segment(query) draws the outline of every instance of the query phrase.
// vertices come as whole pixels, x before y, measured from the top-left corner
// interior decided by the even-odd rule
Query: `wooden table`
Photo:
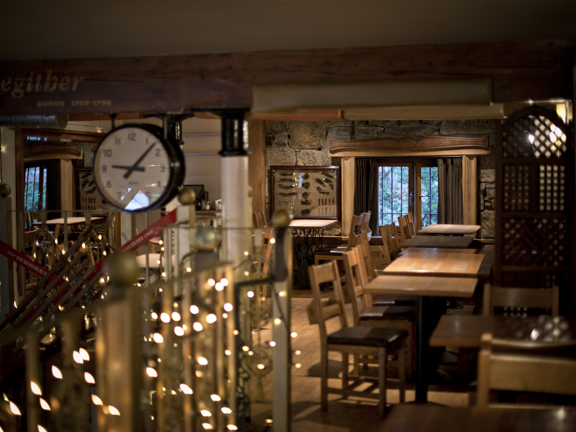
[[[434,324],[427,326],[424,318],[425,298],[434,296],[443,297],[473,297],[476,288],[477,280],[471,277],[460,277],[452,276],[446,277],[438,276],[410,274],[406,275],[391,275],[386,274],[378,276],[365,286],[365,292],[374,295],[379,294],[412,295],[418,296],[417,306],[416,353],[416,402],[423,403],[427,401],[427,390],[428,386],[424,364],[427,352],[427,340],[424,330]]]
[[[484,256],[483,254],[436,253],[415,253],[409,252],[402,255],[384,269],[384,274],[394,275],[420,275],[443,276],[468,277],[477,278]]]
[[[469,235],[474,234],[482,227],[479,225],[471,225],[449,224],[432,224],[418,231],[417,235]]]
[[[474,239],[470,236],[415,236],[401,245],[402,248],[416,247],[427,248],[431,247],[434,248],[468,248]]]
[[[473,248],[459,249],[455,249],[449,248],[451,249],[441,248],[428,248],[410,247],[399,253],[399,256],[403,256],[407,254],[422,253],[442,253],[444,254],[449,253],[470,254],[474,254],[478,253],[478,250]]]
[[[529,340],[540,340],[547,341],[548,338],[560,340],[571,340],[576,338],[576,326],[574,322],[560,317],[554,322],[553,317],[543,317],[492,316],[470,315],[443,315],[435,329],[429,341],[430,346],[441,347],[458,347],[481,348],[481,335],[488,332],[493,334],[495,338],[502,339]],[[551,332],[557,328],[561,333],[552,337]]]
[[[453,408],[436,405],[403,404],[394,406],[378,431],[383,432],[459,432],[463,431],[472,432],[504,431],[509,432],[564,432],[576,430],[576,410],[563,408],[549,409],[493,408],[481,410],[474,408]]]
[[[294,284],[300,286],[309,287],[308,266],[314,264],[314,252],[322,247],[323,229],[336,223],[336,220],[304,219],[295,219],[289,225],[293,229],[292,233],[294,246],[293,252],[294,260]]]

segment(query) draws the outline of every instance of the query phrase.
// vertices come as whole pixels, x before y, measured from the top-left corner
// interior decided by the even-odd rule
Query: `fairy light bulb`
[[[120,416],[120,411],[115,407],[109,404],[108,409],[111,415],[116,416]]]
[[[236,425],[232,424],[228,424],[227,426],[228,430],[233,431],[239,430],[238,429],[238,427]]]
[[[11,401],[10,400],[9,406],[10,404],[10,409],[13,414],[17,416],[21,416],[21,413],[19,409],[16,404]]]
[[[295,332],[291,332],[290,335],[292,338],[296,338],[297,337],[297,333]]]
[[[38,432],[47,432],[47,430],[43,427],[40,425],[38,425]]]
[[[203,417],[211,417],[212,415],[210,411],[206,410],[201,410],[200,412]]]
[[[179,326],[176,326],[174,329],[174,333],[178,336],[184,336],[185,333],[183,328]]]
[[[207,283],[210,287],[214,287],[216,282],[213,278],[209,278],[207,281]]]
[[[213,426],[209,423],[202,423],[203,428],[207,430],[212,430],[213,428]]]
[[[147,367],[146,370],[147,375],[152,378],[156,378],[158,376],[157,372],[154,368],[150,367]]]
[[[84,361],[89,361],[90,359],[89,353],[88,353],[86,349],[80,347],[79,352],[81,356]]]
[[[89,384],[95,384],[95,380],[93,376],[90,373],[86,372],[84,374],[85,381]]]
[[[30,383],[32,393],[36,395],[41,395],[42,393],[40,386],[36,383],[32,381]]]
[[[221,282],[224,287],[225,285],[225,287],[229,285],[229,282],[227,278],[223,278],[220,280],[220,284]]]
[[[255,294],[254,293],[253,291],[248,291],[247,293],[247,297],[252,298],[253,298]]]
[[[228,407],[222,407],[221,410],[222,413],[226,415],[228,415],[232,413],[232,410]]]
[[[157,320],[158,318],[158,314],[154,312],[151,312],[151,316],[150,314],[152,320]]]
[[[163,323],[169,323],[170,321],[170,316],[166,313],[162,313],[161,312],[160,319]]]
[[[83,364],[84,361],[81,355],[78,351],[73,351],[73,359],[76,363],[81,364]]]
[[[227,312],[231,312],[233,309],[233,305],[230,303],[225,303],[223,307],[223,309]]]
[[[153,338],[154,342],[158,343],[162,343],[163,342],[163,338],[161,334],[159,333],[154,333]]]
[[[193,394],[193,390],[187,385],[183,383],[179,386],[181,390],[184,394],[190,395]]]
[[[276,239],[274,238],[272,238],[268,241],[272,244],[275,244],[276,243]]]
[[[212,401],[217,402],[221,401],[221,400],[220,396],[216,394],[213,394],[210,396]]]
[[[103,405],[103,403],[101,399],[96,395],[92,395],[91,398],[94,405],[99,406]]]
[[[200,365],[204,366],[208,365],[208,360],[204,357],[199,357],[197,360],[197,361]]]
[[[181,320],[181,316],[179,312],[173,311],[171,317],[172,315],[172,320],[177,321],[177,322]]]
[[[210,324],[212,324],[216,322],[217,321],[217,317],[216,315],[211,313],[206,316],[206,322]]]
[[[193,314],[198,314],[199,312],[199,310],[198,306],[194,305],[191,305],[190,308],[190,312]]]
[[[43,410],[47,411],[51,411],[51,408],[47,401],[42,398],[39,398],[40,405]]]
[[[215,289],[218,291],[222,291],[224,289],[224,285],[223,287],[222,283],[219,282],[215,284]]]
[[[62,379],[62,373],[60,370],[60,369],[53,365],[51,369],[53,376],[57,379]]]
[[[270,347],[274,347],[276,346],[276,342],[274,341],[270,341],[269,344]]]
[[[197,322],[196,321],[193,325],[193,329],[198,332],[202,331],[203,329],[203,327],[201,323]]]

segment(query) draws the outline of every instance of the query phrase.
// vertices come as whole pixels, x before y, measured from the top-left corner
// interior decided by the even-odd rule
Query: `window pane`
[[[437,223],[438,203],[438,167],[423,167],[421,170],[421,210],[422,228],[428,225]]]
[[[393,166],[381,166],[379,169],[379,205],[380,209],[379,214],[379,225],[383,225],[397,222],[397,217],[408,213],[409,209],[409,167]]]

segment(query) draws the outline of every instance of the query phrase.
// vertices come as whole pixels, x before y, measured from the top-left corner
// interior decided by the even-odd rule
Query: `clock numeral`
[[[136,139],[136,133],[132,132],[128,134],[128,139],[131,141],[135,141]]]
[[[161,149],[159,148],[155,150],[155,153],[156,157],[160,156],[161,154]]]
[[[112,150],[110,149],[104,149],[103,151],[103,155],[106,157],[112,157]]]
[[[112,185],[111,181],[107,181],[106,184],[106,188],[110,188],[109,189],[113,186]]]
[[[101,170],[103,173],[107,172],[107,165],[102,165]]]
[[[115,145],[119,145],[121,144],[121,140],[120,137],[116,136],[115,139]]]
[[[160,168],[161,173],[164,173],[166,169],[165,165],[161,165]]]

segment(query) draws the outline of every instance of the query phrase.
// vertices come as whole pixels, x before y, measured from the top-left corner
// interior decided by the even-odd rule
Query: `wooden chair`
[[[344,254],[344,265],[346,273],[346,295],[352,306],[354,325],[359,326],[394,328],[404,330],[408,333],[406,358],[408,366],[408,375],[411,376],[414,364],[415,334],[415,309],[413,305],[395,304],[396,298],[384,305],[374,305],[372,296],[364,292],[364,286],[369,282],[362,256],[361,245]]]
[[[551,288],[513,288],[492,286],[487,282],[484,287],[483,308],[483,316],[489,316],[494,314],[494,308],[505,308],[509,314],[533,315],[542,313],[542,310],[550,310],[553,316],[558,316],[559,310],[559,287],[555,285]]]
[[[416,236],[416,228],[414,222],[413,216],[411,212],[409,212],[406,216],[408,224],[408,227],[411,233],[411,238],[415,236]]]
[[[401,361],[404,357],[406,331],[388,328],[377,328],[354,326],[349,328],[345,312],[342,289],[336,261],[332,261],[325,264],[309,267],[309,273],[320,334],[321,352],[321,409],[326,412],[328,404],[327,395],[331,393],[339,394],[344,397],[355,396],[377,399],[379,417],[384,418],[386,407],[386,384],[388,360],[388,354],[397,354],[400,361],[399,377],[400,381],[400,401],[405,401],[405,370]],[[348,373],[348,362],[350,354],[370,356],[376,356],[378,360],[378,377],[350,377]],[[342,383],[341,388],[334,388],[328,387],[328,355],[330,351],[342,353]],[[334,303],[328,304],[321,299],[320,287],[321,283],[332,283],[334,290]],[[326,323],[330,319],[339,319],[340,329],[332,333],[328,333]],[[378,394],[372,393],[373,385],[362,391],[356,389],[367,381],[376,381],[379,390]],[[352,383],[348,382],[353,379]]]
[[[371,211],[368,211],[364,213],[364,217],[362,229],[362,232],[366,232],[368,240],[370,240],[372,236],[372,231],[369,227],[369,224],[371,216]]]
[[[267,226],[269,225],[268,224],[264,213],[262,212],[257,212],[253,213],[253,223],[255,228],[263,228],[264,230],[264,236],[265,240],[269,240],[272,236],[272,228]]]
[[[329,261],[333,260],[342,261],[342,254],[357,244],[358,235],[361,233],[363,228],[364,214],[359,215],[353,215],[348,236],[348,242],[335,248],[332,246],[324,247],[318,250],[314,253],[315,263],[316,266],[322,261]]]
[[[482,338],[482,347],[479,355],[478,366],[477,408],[487,408],[493,406],[490,402],[490,390],[543,393],[562,395],[576,395],[576,342],[572,340],[568,342],[543,342],[504,340],[493,339],[491,333],[483,333]],[[513,407],[520,407],[514,403]],[[534,404],[527,407],[534,408]]]
[[[400,245],[403,243],[401,240],[399,231],[394,223],[388,225],[380,226],[379,228],[382,238],[387,240],[391,258],[391,260],[395,259],[401,251]]]
[[[399,216],[398,219],[401,235],[401,237],[403,233],[404,237],[403,242],[412,238],[415,234],[415,231],[413,235],[414,228],[413,224],[410,223],[407,215],[404,216]]]

